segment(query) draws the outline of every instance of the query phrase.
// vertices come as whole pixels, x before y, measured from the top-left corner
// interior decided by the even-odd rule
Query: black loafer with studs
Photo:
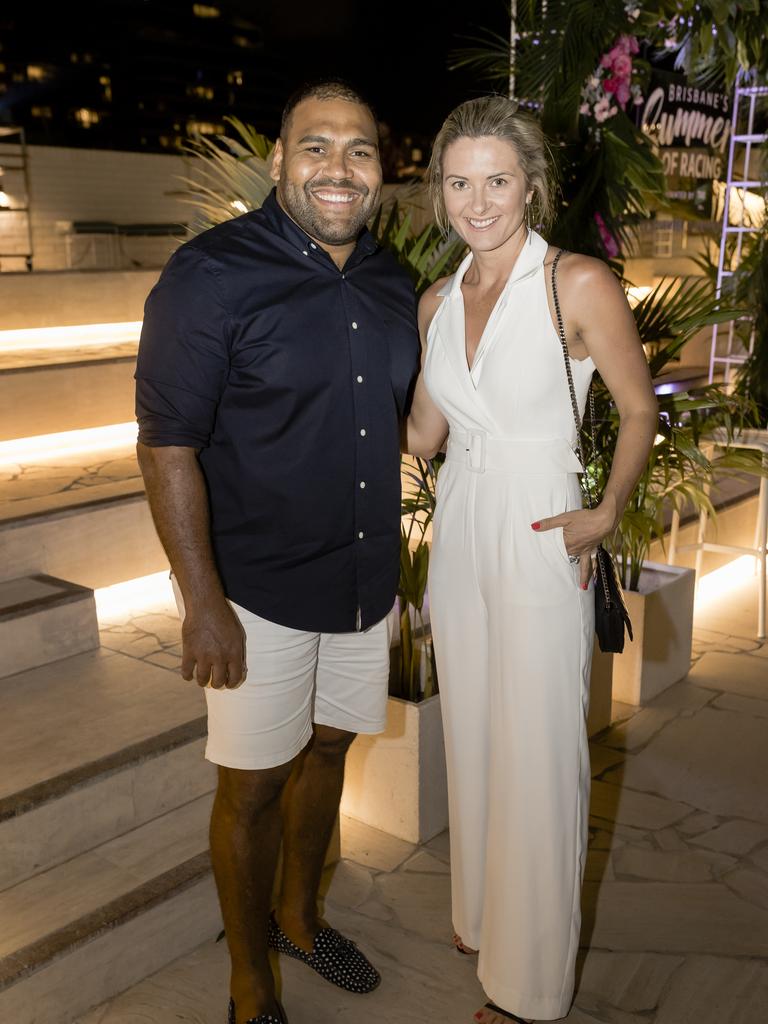
[[[285,1020],[280,1011],[278,1009],[278,1016],[268,1013],[259,1015],[248,1019],[244,1024],[285,1024]],[[228,1024],[236,1024],[236,1014],[234,1001],[230,998],[228,1010]]]
[[[273,913],[270,917],[268,935],[270,948],[304,962],[326,980],[352,993],[368,993],[377,987],[381,980],[380,975],[354,943],[332,928],[324,927],[315,937],[311,955],[296,945],[282,932]]]

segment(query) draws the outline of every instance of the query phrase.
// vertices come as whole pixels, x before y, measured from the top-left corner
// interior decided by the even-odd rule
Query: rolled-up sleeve
[[[206,255],[186,244],[172,257],[146,302],[136,370],[136,414],[139,426],[139,442],[148,446],[187,446],[200,448],[208,446],[219,402],[229,372],[230,319],[223,298],[219,272]]]

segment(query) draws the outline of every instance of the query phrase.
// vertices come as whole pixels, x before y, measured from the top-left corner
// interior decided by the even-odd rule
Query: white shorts
[[[208,712],[208,738],[205,757],[215,764],[231,768],[255,770],[279,766],[293,760],[311,739],[313,722],[354,733],[377,733],[385,730],[392,615],[362,632],[336,633],[307,632],[275,624],[230,602],[244,629],[246,642],[247,678],[235,689],[205,687]],[[184,609],[174,579],[174,588],[182,619]]]

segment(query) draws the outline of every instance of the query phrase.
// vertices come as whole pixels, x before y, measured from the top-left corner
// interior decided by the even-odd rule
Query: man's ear
[[[272,156],[272,160],[269,173],[272,180],[278,182],[280,178],[284,153],[282,139],[278,138],[275,144]]]

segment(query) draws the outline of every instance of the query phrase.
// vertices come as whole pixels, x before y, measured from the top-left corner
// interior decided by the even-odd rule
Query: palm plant
[[[664,543],[665,515],[671,506],[679,512],[686,508],[715,514],[708,492],[715,473],[762,472],[759,453],[727,448],[716,457],[699,443],[709,430],[723,426],[730,441],[735,431],[755,421],[755,404],[748,396],[728,392],[722,385],[709,385],[684,392],[660,395],[656,441],[640,479],[633,490],[621,521],[607,544],[620,564],[625,589],[638,590],[643,563],[655,538]],[[734,319],[741,310],[725,307],[716,299],[710,282],[703,278],[678,278],[660,282],[634,309],[635,321],[647,354],[651,375],[657,378],[691,338],[704,327]],[[615,450],[620,418],[600,377],[595,379],[596,445],[589,460],[588,475],[594,493],[601,493],[610,471],[610,454]],[[584,450],[590,450],[587,437]]]
[[[442,459],[425,460],[415,458],[404,462],[404,475],[412,487],[402,498],[399,598],[400,604],[400,639],[399,664],[390,681],[390,694],[412,701],[424,700],[438,691],[437,676],[431,637],[423,615],[423,608],[426,592],[430,550],[425,536],[434,516],[437,472]]]
[[[274,144],[252,127],[233,117],[226,117],[239,138],[218,135],[213,138],[198,134],[192,136],[185,149],[194,159],[195,175],[179,176],[184,188],[177,194],[181,200],[194,206],[196,214],[189,230],[195,234],[261,206],[274,184],[269,175],[270,159]]]

